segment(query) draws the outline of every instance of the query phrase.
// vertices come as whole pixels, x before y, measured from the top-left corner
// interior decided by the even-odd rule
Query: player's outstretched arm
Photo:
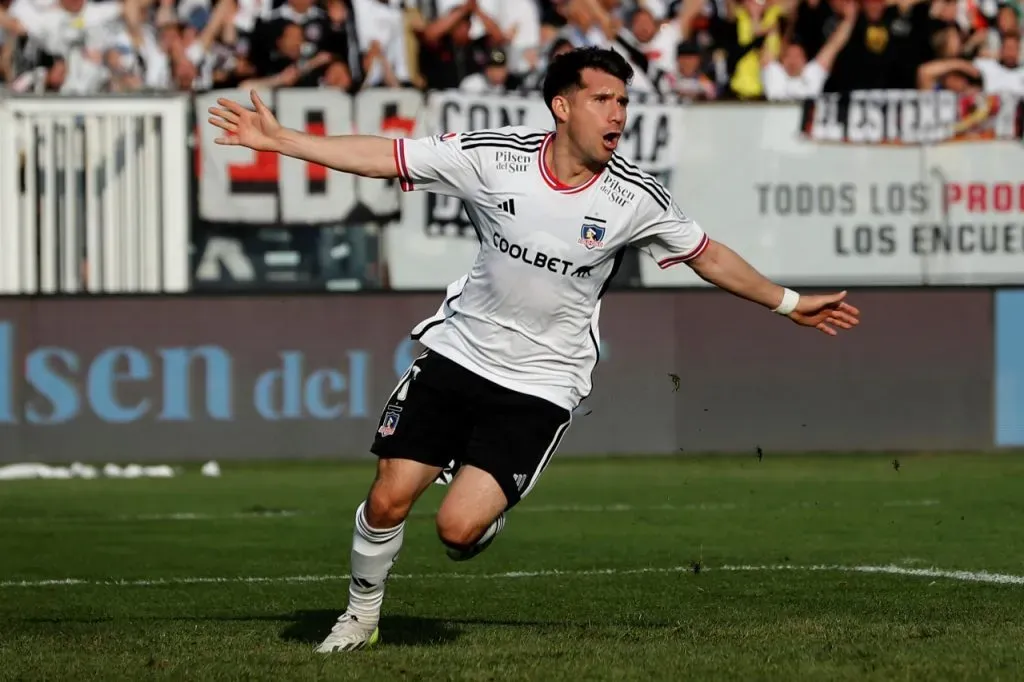
[[[242,146],[258,151],[269,151],[325,166],[338,171],[374,178],[395,178],[398,174],[394,154],[394,140],[385,137],[365,135],[317,136],[283,127],[253,89],[250,94],[254,109],[249,109],[236,102],[223,98],[217,100],[219,106],[209,108],[209,122],[225,132],[215,140],[216,144]]]
[[[739,255],[723,244],[711,240],[701,254],[687,263],[702,279],[733,294],[762,305],[774,311],[785,315],[798,324],[815,328],[829,335],[837,335],[836,328],[851,329],[859,323],[859,310],[844,301],[847,291],[825,295],[799,295],[767,279]]]

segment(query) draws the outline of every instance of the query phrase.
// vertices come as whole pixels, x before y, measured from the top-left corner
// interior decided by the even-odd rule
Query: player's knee
[[[374,485],[367,499],[364,511],[368,525],[377,528],[392,528],[403,522],[407,517],[412,505],[412,500],[392,486],[384,485]]]
[[[452,548],[460,550],[466,550],[473,546],[486,530],[486,527],[482,528],[476,523],[461,516],[442,511],[437,515],[436,524],[438,536],[442,543]]]

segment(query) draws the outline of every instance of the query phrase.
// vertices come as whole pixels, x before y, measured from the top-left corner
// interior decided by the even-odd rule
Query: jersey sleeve
[[[698,257],[707,247],[710,241],[708,236],[696,222],[685,215],[676,203],[666,193],[664,197],[657,200],[647,199],[642,205],[639,215],[639,223],[631,244],[654,259],[660,268],[664,269],[680,263],[686,263]]]
[[[394,141],[394,157],[402,191],[422,190],[466,199],[473,187],[479,187],[482,181],[482,166],[477,153],[462,148],[461,134],[447,133],[440,135],[422,138],[401,138]]]

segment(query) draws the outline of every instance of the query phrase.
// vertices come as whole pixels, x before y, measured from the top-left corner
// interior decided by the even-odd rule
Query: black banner
[[[1018,96],[984,93],[959,94],[948,91],[889,90],[885,91],[857,91],[850,93],[829,93],[803,103],[800,132],[808,138],[820,142],[855,144],[919,145],[963,141],[1021,140],[1024,133],[1024,101]]]
[[[0,300],[0,462],[173,461],[213,458],[366,458],[384,401],[418,351],[408,335],[412,326],[435,311],[440,295],[367,294],[358,295]],[[595,373],[595,390],[576,415],[559,455],[726,452],[890,450],[896,449],[975,450],[993,448],[994,347],[991,291],[852,291],[850,299],[864,311],[865,322],[855,331],[832,340],[720,291],[695,291],[610,293],[603,304],[601,361]]]

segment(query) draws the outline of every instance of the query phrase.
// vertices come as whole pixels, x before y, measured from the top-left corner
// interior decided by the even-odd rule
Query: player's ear
[[[564,96],[559,95],[552,99],[552,109],[557,121],[563,123],[567,121],[569,114],[569,104],[568,99]]]

